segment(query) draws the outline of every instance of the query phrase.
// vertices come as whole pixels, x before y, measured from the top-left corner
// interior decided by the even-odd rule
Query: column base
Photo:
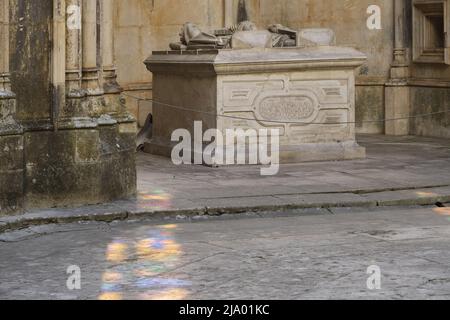
[[[104,81],[103,88],[105,94],[118,94],[122,92],[123,92],[123,88],[118,84],[117,79],[116,68],[114,67],[105,67],[103,70],[103,77]]]
[[[405,80],[394,80],[386,84],[385,93],[385,112],[387,120],[385,126],[385,134],[395,136],[405,136],[410,134],[410,89]]]
[[[24,198],[23,170],[24,166],[23,159],[24,154],[23,150],[23,131],[22,126],[17,123],[14,118],[15,110],[15,104],[14,93],[7,91],[0,91],[0,182],[0,216],[3,216],[18,213],[23,208]]]
[[[25,163],[26,172],[25,177],[27,208],[40,208],[96,204],[131,197],[136,193],[135,140],[135,132],[118,124],[109,125],[103,124],[93,128],[68,128],[54,132],[49,131],[25,133],[24,146],[26,156]]]
[[[88,69],[83,69],[82,74],[82,86],[84,91],[86,92],[87,96],[101,96],[105,93],[104,92],[100,85],[99,76],[99,70],[96,68],[86,68]]]
[[[20,213],[24,206],[24,183],[23,179],[24,173],[24,167],[23,158],[24,154],[23,147],[23,137],[21,134],[13,135],[9,134],[4,136],[0,131],[0,217],[3,216]]]

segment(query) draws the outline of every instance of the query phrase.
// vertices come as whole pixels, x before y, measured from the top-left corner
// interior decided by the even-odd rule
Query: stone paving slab
[[[284,196],[276,196],[276,198],[283,199],[286,205],[291,205],[294,207],[324,207],[328,208],[333,207],[371,207],[376,206],[376,201],[369,201],[360,195],[352,193],[327,193],[323,194],[307,194],[295,196],[296,195]]]
[[[450,186],[445,187],[420,189],[404,190],[382,192],[370,193],[364,195],[364,198],[373,200],[377,202],[379,206],[397,206],[410,205],[412,202],[416,205],[426,205],[439,202],[444,203],[450,201]]]
[[[364,300],[383,299],[397,300],[412,299],[450,299],[449,241],[450,237],[450,221],[435,211],[436,207],[405,207],[337,209],[310,209],[284,215],[277,212],[261,214],[209,217],[202,221],[177,220],[160,222],[134,221],[107,223],[80,223],[38,226],[0,235],[0,256],[8,258],[0,260],[0,299],[102,299],[110,283],[105,276],[114,273],[120,299],[155,299],[168,296],[167,289],[173,289],[173,285],[154,286],[154,279],[176,279],[182,294],[174,298],[191,300],[214,299],[360,299]],[[67,289],[67,267],[75,264],[81,267],[82,273],[82,289],[71,291]],[[373,265],[380,267],[382,278],[380,290],[369,290],[367,268]],[[161,239],[170,239],[170,245],[161,249],[163,255],[141,250],[153,242],[159,243]],[[141,273],[152,268],[154,273]]]
[[[367,148],[368,157],[364,160],[336,162],[320,162],[285,165],[281,166],[279,175],[266,177],[260,176],[260,166],[238,166],[214,168],[202,166],[175,166],[169,159],[140,153],[137,158],[138,182],[138,194],[136,198],[106,204],[71,208],[36,210],[12,217],[0,217],[0,232],[29,226],[53,223],[64,223],[78,221],[105,221],[124,220],[130,218],[161,218],[181,216],[196,216],[240,213],[248,211],[262,211],[309,208],[363,207],[420,205],[433,205],[439,202],[450,202],[450,140],[418,137],[392,137],[373,135],[361,135],[358,142]]]

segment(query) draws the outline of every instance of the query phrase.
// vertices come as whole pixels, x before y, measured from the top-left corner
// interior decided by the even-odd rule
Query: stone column
[[[224,0],[224,27],[229,27],[233,25],[234,25],[234,12],[233,7],[234,1],[232,0]]]
[[[84,71],[83,58],[83,0],[66,0],[65,7],[66,15],[65,32],[65,47],[66,51],[65,56],[65,79],[66,107],[62,111],[61,117],[60,121],[73,128],[73,120],[86,126],[91,127],[96,125],[92,122],[89,102],[86,104],[86,98],[88,94],[97,94],[96,89],[98,74],[95,70],[94,65],[92,70],[88,68]],[[95,65],[97,65],[97,59],[95,59]]]
[[[390,80],[386,83],[385,98],[385,107],[386,119],[391,120],[386,122],[386,127],[385,131],[387,135],[409,135],[409,119],[395,120],[401,118],[406,118],[410,116],[410,91],[408,86],[409,70],[409,56],[406,41],[406,9],[405,0],[394,0],[394,23],[395,27],[394,52],[394,59],[391,70]]]
[[[82,23],[81,19],[82,13],[82,0],[66,0],[66,12],[67,16],[66,37],[66,90],[68,98],[80,98],[84,96],[84,92],[81,85],[82,75]]]
[[[10,39],[9,24],[9,0],[0,0],[0,216],[17,212],[23,207],[23,170],[24,166],[23,159],[23,134],[22,127],[15,121],[16,109],[16,104],[15,95],[11,90],[9,67],[10,59],[9,61],[10,48],[9,43]]]
[[[409,65],[408,51],[406,47],[406,11],[405,0],[394,0],[394,24],[395,28],[394,41],[394,61],[393,66],[398,67],[404,67]],[[395,76],[403,77],[407,77],[407,74],[395,74]]]
[[[98,96],[103,94],[100,84],[100,74],[98,58],[98,50],[100,47],[98,41],[98,32],[97,19],[99,18],[98,5],[98,0],[82,0],[82,48],[83,46],[82,55],[82,86],[88,96]]]
[[[53,5],[52,48],[52,59],[51,76],[53,93],[52,104],[52,119],[55,129],[58,129],[61,112],[64,108],[66,101],[65,87],[66,71],[65,65],[66,55],[66,11],[65,0],[53,0]]]
[[[247,9],[247,4],[245,0],[239,0],[238,3],[237,22],[238,23],[245,21],[250,20]]]
[[[9,0],[1,0],[0,7],[0,44],[1,48],[0,53],[0,98],[4,99],[9,98],[14,98],[14,96],[10,90],[9,58]]]
[[[3,133],[10,133],[20,129],[14,118],[16,112],[15,95],[11,90],[9,67],[9,53],[10,55],[9,46],[9,0],[0,0],[0,48],[1,46],[0,54],[0,135]]]
[[[122,89],[117,82],[117,78],[115,62],[114,37],[114,0],[102,0],[102,27],[101,32],[102,53],[103,75],[103,88],[105,93],[109,94],[114,93],[118,93],[122,92]]]

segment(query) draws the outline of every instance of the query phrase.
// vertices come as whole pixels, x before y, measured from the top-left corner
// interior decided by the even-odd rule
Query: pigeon
[[[153,121],[153,117],[152,114],[149,114],[142,129],[141,129],[137,135],[136,143],[137,147],[137,151],[142,151],[144,148],[146,142],[152,138]]]

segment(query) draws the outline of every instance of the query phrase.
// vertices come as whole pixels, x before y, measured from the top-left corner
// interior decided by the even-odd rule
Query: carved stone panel
[[[291,122],[298,122],[303,124],[307,124],[313,122],[319,113],[320,106],[317,97],[313,92],[304,90],[305,91],[295,91],[287,93],[262,93],[255,103],[255,112],[258,119],[270,121]]]
[[[314,114],[316,106],[313,100],[305,96],[280,96],[276,97],[267,97],[260,103],[259,112],[264,120],[287,121],[296,121],[308,119]]]
[[[239,81],[240,82],[233,81],[229,82],[225,81],[223,85],[224,106],[227,111],[247,109],[253,106],[256,98],[263,91],[280,91],[284,89],[284,82],[281,80],[267,80],[261,81],[261,79],[257,79],[253,80]]]

